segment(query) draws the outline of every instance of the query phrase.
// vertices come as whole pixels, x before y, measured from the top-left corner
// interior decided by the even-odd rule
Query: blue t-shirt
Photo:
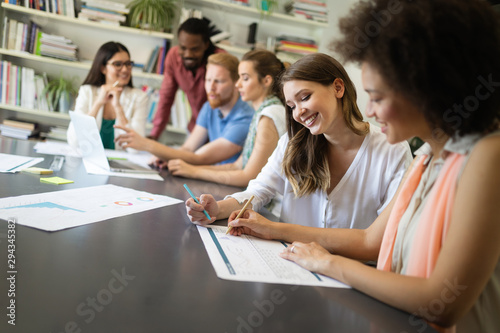
[[[253,108],[245,102],[240,97],[230,112],[226,117],[222,118],[222,114],[219,108],[213,109],[211,108],[209,103],[205,102],[201,109],[197,119],[197,125],[201,126],[207,129],[208,133],[209,141],[213,141],[219,138],[224,138],[237,145],[243,146],[247,136],[249,128],[254,112]],[[221,162],[220,164],[230,163],[235,161],[241,153],[239,152],[227,160]]]

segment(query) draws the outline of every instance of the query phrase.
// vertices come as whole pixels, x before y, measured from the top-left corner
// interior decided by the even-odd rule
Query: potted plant
[[[256,0],[256,4],[262,15],[268,15],[272,14],[275,10],[279,8],[279,0]]]
[[[135,0],[126,5],[130,10],[128,17],[128,26],[149,30],[169,32],[171,30],[172,24],[178,10],[177,1],[179,0]]]
[[[72,105],[74,95],[76,94],[76,90],[75,90],[71,81],[64,79],[61,72],[60,78],[49,81],[45,88],[44,87],[43,93],[47,100],[50,110],[57,111],[63,113],[67,113]]]

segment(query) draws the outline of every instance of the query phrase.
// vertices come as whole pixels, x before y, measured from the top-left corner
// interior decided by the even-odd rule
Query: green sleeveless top
[[[271,105],[282,105],[282,103],[278,97],[274,95],[271,95],[266,98],[255,113],[252,119],[247,136],[242,152],[242,159],[243,165],[242,163],[243,168],[245,167],[253,150],[255,142],[258,121],[260,118],[262,110],[267,107]]]
[[[105,149],[115,149],[114,134],[114,129],[115,119],[102,119],[102,123],[100,131],[100,136],[103,143]]]

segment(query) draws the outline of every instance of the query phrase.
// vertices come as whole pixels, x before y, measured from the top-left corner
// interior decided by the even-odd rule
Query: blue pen
[[[196,203],[200,204],[200,203],[194,195],[187,185],[187,184],[182,185],[184,186],[187,191]],[[206,216],[210,221],[211,219],[211,218],[206,210],[204,209],[203,211]]]

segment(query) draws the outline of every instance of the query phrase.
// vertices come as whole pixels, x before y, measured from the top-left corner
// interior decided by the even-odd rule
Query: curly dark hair
[[[430,0],[408,1],[386,0],[368,0],[357,4],[351,11],[349,15],[340,21],[340,29],[343,34],[341,39],[333,43],[334,48],[343,56],[346,61],[365,62],[376,68],[387,84],[395,89],[420,109],[429,124],[451,136],[457,134],[461,136],[472,133],[486,133],[498,127],[500,106],[500,17],[485,0]]]
[[[205,60],[211,55],[215,53],[216,47],[213,43],[210,38],[210,28],[208,22],[204,19],[193,18],[189,18],[182,23],[178,28],[177,35],[179,35],[181,31],[183,31],[191,35],[200,35],[204,43],[209,43],[209,46],[205,52],[204,57]]]

